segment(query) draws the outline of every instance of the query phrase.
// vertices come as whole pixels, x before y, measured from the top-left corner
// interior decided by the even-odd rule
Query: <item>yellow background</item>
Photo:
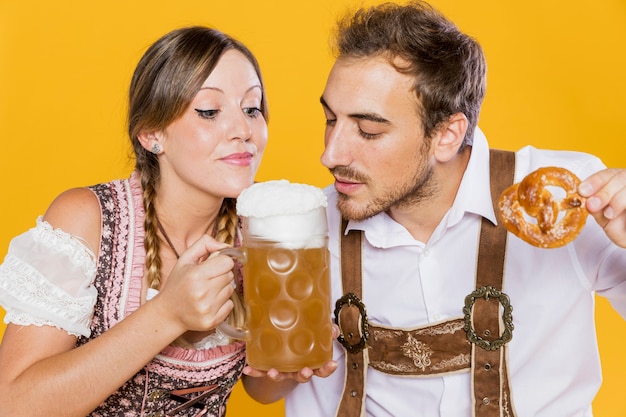
[[[284,178],[324,186],[331,178],[320,164],[324,120],[318,100],[332,61],[328,51],[328,33],[336,16],[357,0],[319,0],[312,2],[281,0],[189,1],[185,0],[31,1],[0,0],[0,258],[5,254],[11,237],[33,226],[36,216],[43,213],[51,200],[63,190],[128,176],[131,169],[125,127],[126,90],[133,68],[147,45],[169,30],[188,24],[212,25],[242,40],[255,52],[263,68],[270,105],[270,141],[257,180]],[[626,0],[554,0],[500,1],[433,0],[434,4],[483,44],[489,65],[488,90],[480,124],[494,147],[514,150],[526,144],[557,149],[573,149],[597,154],[610,166],[626,166],[624,148],[626,83],[623,78],[626,61]],[[626,397],[623,392],[626,363],[623,359],[626,324],[602,299],[597,308],[598,335],[606,380],[593,406],[598,417],[626,416]],[[269,406],[254,404],[238,387],[229,406],[229,415],[283,416],[281,403]],[[548,302],[558,302],[559,294],[537,294]]]

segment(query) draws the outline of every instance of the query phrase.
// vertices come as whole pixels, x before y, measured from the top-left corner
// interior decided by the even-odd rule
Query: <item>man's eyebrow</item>
[[[347,115],[351,118],[370,121],[378,123],[387,124],[391,124],[391,122],[385,118],[376,113],[354,113]],[[320,103],[326,108],[331,111],[332,111],[322,96],[320,99]]]
[[[390,121],[381,116],[376,113],[353,113],[355,114],[350,114],[349,117],[352,118],[371,121],[373,122],[390,125],[391,123]]]

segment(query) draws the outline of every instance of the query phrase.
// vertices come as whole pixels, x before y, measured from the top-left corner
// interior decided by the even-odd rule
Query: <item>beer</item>
[[[246,258],[243,268],[244,280],[244,303],[246,307],[246,323],[247,359],[250,366],[263,370],[273,368],[285,372],[298,371],[304,367],[317,368],[332,359],[332,326],[330,310],[330,296],[328,231],[325,208],[327,204],[326,198],[321,189],[309,185],[290,183],[285,180],[256,183],[243,191],[237,200],[237,212],[242,217],[243,235],[242,245]]]
[[[265,370],[276,368],[283,372],[297,371],[305,367],[318,368],[332,358],[332,329],[329,314],[330,287],[329,278],[329,255],[326,247],[293,249],[284,247],[281,243],[258,239],[246,239],[246,262],[244,266],[244,299],[246,307],[247,325],[250,335],[247,347],[247,360],[255,368]]]

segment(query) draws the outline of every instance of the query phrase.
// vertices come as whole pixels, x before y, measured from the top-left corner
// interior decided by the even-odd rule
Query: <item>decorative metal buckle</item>
[[[369,335],[369,326],[364,303],[353,293],[347,293],[339,299],[336,302],[334,313],[335,317],[335,323],[339,326],[340,334],[337,339],[350,353],[357,353],[363,350],[366,346]],[[354,344],[349,343],[344,336],[340,321],[340,311],[345,305],[350,306],[355,305],[359,310],[361,318],[361,336],[358,343]],[[350,338],[354,336],[353,334],[349,334]]]
[[[469,341],[486,350],[493,351],[498,349],[507,343],[512,339],[512,333],[514,326],[512,322],[512,308],[509,297],[504,293],[491,286],[484,286],[469,294],[465,299],[465,307],[463,308],[464,316],[464,327]],[[487,340],[477,335],[475,330],[472,325],[471,315],[474,303],[479,298],[483,298],[488,301],[491,298],[496,298],[503,307],[502,319],[504,324],[504,330],[499,338],[492,341]]]

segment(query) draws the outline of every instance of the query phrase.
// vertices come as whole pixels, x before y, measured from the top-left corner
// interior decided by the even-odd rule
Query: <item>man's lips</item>
[[[335,176],[335,189],[339,192],[345,194],[349,194],[354,192],[363,185],[363,183],[352,181],[351,180]]]
[[[248,152],[244,152],[240,153],[236,153],[230,154],[220,159],[227,163],[234,165],[243,166],[247,166],[251,164],[253,159],[253,154]]]

